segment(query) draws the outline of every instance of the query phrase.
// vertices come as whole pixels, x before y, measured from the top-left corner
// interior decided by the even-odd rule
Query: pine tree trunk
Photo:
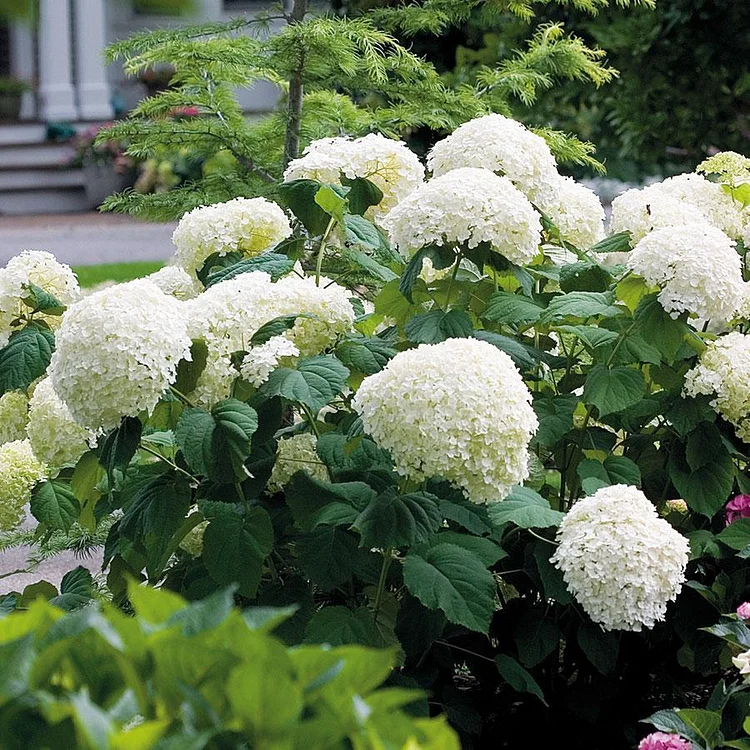
[[[284,150],[284,160],[283,165],[285,169],[290,162],[298,156],[303,99],[303,73],[305,61],[305,49],[299,49],[298,64],[289,81],[288,104],[288,111]],[[309,0],[293,0],[292,8],[287,17],[288,22],[292,24],[301,23],[307,11]]]

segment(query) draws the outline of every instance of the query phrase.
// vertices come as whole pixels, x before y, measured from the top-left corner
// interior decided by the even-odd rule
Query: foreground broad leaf
[[[522,528],[545,528],[559,525],[565,514],[551,509],[549,503],[537,493],[526,487],[517,486],[513,488],[511,492],[503,501],[490,504],[487,511],[495,527],[510,522]]]
[[[32,515],[41,523],[45,524],[50,530],[60,530],[68,533],[73,523],[78,519],[80,513],[80,505],[78,500],[71,490],[69,486],[55,481],[46,481],[36,485],[32,493],[30,507]]]
[[[299,361],[296,369],[285,367],[277,368],[259,391],[266,397],[280,396],[290,401],[303,404],[316,412],[328,404],[343,388],[349,375],[349,370],[333,355],[320,355]]]
[[[620,411],[638,402],[644,395],[646,391],[646,384],[642,371],[621,366],[610,369],[604,365],[596,365],[589,373],[584,386],[583,399],[585,403],[596,406],[601,416]]]
[[[411,594],[418,598],[426,608],[441,610],[449,621],[482,633],[488,633],[490,620],[495,610],[495,579],[476,555],[451,543],[444,543],[429,548],[423,552],[413,550],[406,556],[403,566],[404,583]]]
[[[12,333],[6,346],[0,350],[0,396],[10,390],[26,390],[34,380],[44,375],[49,365],[55,345],[54,333],[42,325],[31,323],[21,330]]]

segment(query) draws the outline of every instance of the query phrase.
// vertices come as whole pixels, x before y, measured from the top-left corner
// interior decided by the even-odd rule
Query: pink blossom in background
[[[727,525],[741,518],[745,518],[750,517],[750,495],[744,494],[738,494],[727,503],[725,507],[725,517]]]
[[[646,736],[638,745],[638,750],[692,750],[692,743],[676,734],[665,733],[661,732],[655,732]]]
[[[750,619],[750,602],[744,602],[737,608],[736,613],[741,619]]]

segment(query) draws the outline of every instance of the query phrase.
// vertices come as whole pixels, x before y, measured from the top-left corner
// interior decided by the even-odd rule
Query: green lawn
[[[106,281],[124,282],[147,275],[159,269],[165,264],[161,261],[138,261],[134,262],[79,266],[74,266],[73,271],[77,274],[81,287],[90,287]]]

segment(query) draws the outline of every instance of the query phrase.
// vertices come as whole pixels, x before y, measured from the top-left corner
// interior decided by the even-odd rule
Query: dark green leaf
[[[735,471],[731,456],[722,445],[718,445],[710,463],[697,471],[691,471],[686,459],[684,448],[675,442],[670,449],[668,468],[670,477],[675,487],[691,509],[710,518],[723,508],[732,490]]]
[[[426,492],[418,492],[400,495],[394,487],[381,494],[367,505],[354,522],[353,527],[361,534],[361,545],[370,548],[407,547],[427,541],[441,526],[442,518],[436,497]]]
[[[250,346],[260,346],[275,337],[280,335],[294,327],[296,320],[300,317],[309,317],[296,315],[286,315],[277,317],[267,322],[254,332],[250,339]]]
[[[277,187],[280,203],[290,209],[312,236],[322,235],[328,224],[330,216],[315,202],[315,197],[322,184],[314,180],[302,179],[279,183]]]
[[[0,352],[0,396],[11,390],[26,390],[34,380],[44,375],[49,365],[55,344],[54,334],[49,329],[34,323],[30,323],[26,327],[11,334],[7,345]]]
[[[620,411],[636,403],[645,395],[646,386],[642,371],[625,367],[608,368],[604,365],[596,365],[589,373],[584,386],[583,399],[585,403],[596,406],[601,416],[611,413]]]
[[[194,390],[201,375],[205,368],[208,355],[208,347],[203,339],[198,340],[193,340],[190,348],[191,360],[183,359],[178,363],[175,387],[180,393],[185,395],[189,394]]]
[[[324,590],[331,590],[351,577],[359,551],[357,537],[343,530],[332,526],[319,526],[298,542],[298,559],[303,570],[314,582]]]
[[[557,649],[561,637],[561,633],[553,621],[538,610],[527,610],[516,625],[515,639],[521,663],[528,667],[533,667],[545,660],[551,653]]]
[[[143,426],[139,419],[132,417],[123,417],[119,427],[110,432],[107,436],[101,449],[100,463],[106,470],[112,484],[115,471],[125,472],[136,452],[140,443],[143,430]]]
[[[539,421],[539,426],[535,438],[541,445],[550,447],[556,444],[566,434],[573,428],[573,416],[579,402],[579,398],[575,394],[551,397],[539,397],[534,399],[533,406]]]
[[[275,280],[283,276],[291,270],[294,264],[293,260],[284,255],[270,251],[266,251],[254,257],[244,258],[229,266],[209,274],[205,284],[207,288],[245,273],[259,271],[267,273]]]
[[[741,518],[731,523],[718,534],[716,538],[726,545],[735,550],[742,550],[750,545],[750,518]]]
[[[546,324],[565,319],[580,320],[585,320],[592,317],[603,318],[615,317],[623,314],[623,310],[615,305],[615,298],[613,292],[591,292],[575,291],[560,295],[554,298],[540,316],[540,321]]]
[[[632,236],[629,230],[612,234],[592,246],[588,249],[593,252],[605,253],[626,252],[632,249],[631,242]]]
[[[706,746],[715,747],[720,741],[721,713],[695,709],[689,709],[675,710],[667,709],[658,711],[645,720],[653,725],[660,731],[677,733],[702,747]]]
[[[24,285],[27,295],[23,300],[24,304],[31,308],[32,313],[40,312],[47,315],[57,316],[62,315],[66,308],[53,294],[32,283]]]
[[[493,577],[476,555],[453,544],[439,544],[419,554],[413,550],[406,556],[403,566],[404,583],[411,594],[418,598],[426,608],[441,610],[449,621],[486,634],[495,608],[495,583]]]
[[[364,215],[368,208],[378,205],[383,200],[383,193],[381,189],[371,181],[362,177],[350,178],[343,175],[341,181],[344,186],[351,188],[347,196],[349,205],[349,209],[353,214]]]
[[[331,646],[341,646],[356,643],[367,646],[380,647],[384,645],[376,624],[370,611],[365,607],[360,607],[354,610],[341,606],[328,606],[315,613],[308,624],[305,631],[304,642],[327,644]]]
[[[358,250],[352,246],[346,246],[339,251],[343,257],[353,265],[365,271],[374,278],[384,282],[394,281],[398,279],[398,275],[388,267],[383,265],[365,252]]]
[[[670,360],[674,358],[685,336],[690,330],[687,324],[682,320],[672,318],[661,306],[656,295],[647,295],[640,302],[633,315],[637,333],[648,343],[654,346]]]
[[[518,368],[522,370],[533,370],[537,365],[539,360],[535,355],[534,350],[517,341],[516,339],[489,331],[481,330],[477,330],[472,333],[473,337],[491,344],[507,354],[511,357]]]
[[[516,692],[533,694],[546,706],[547,704],[545,700],[543,692],[538,684],[531,674],[513,658],[505,654],[498,654],[495,658],[496,665],[501,676]]]
[[[561,290],[565,292],[583,291],[592,292],[603,292],[607,291],[612,281],[612,275],[604,268],[596,263],[584,262],[563,265],[560,269],[559,283]]]
[[[347,214],[344,218],[345,236],[346,242],[356,246],[360,246],[370,250],[375,250],[379,249],[381,242],[381,237],[373,223],[364,218],[363,216],[354,214]]]
[[[363,338],[359,339],[347,339],[336,348],[336,355],[348,368],[357,370],[365,375],[371,375],[383,369],[391,358],[395,356],[397,351],[390,343],[378,338]]]
[[[61,530],[67,533],[78,518],[80,513],[80,504],[70,488],[58,481],[45,481],[35,486],[32,492],[30,507],[32,515],[41,523],[45,524],[50,530]]]
[[[510,522],[522,528],[542,528],[558,526],[563,518],[563,513],[551,509],[549,503],[537,493],[526,487],[516,486],[506,498],[500,502],[493,503],[488,506],[488,513],[494,526],[499,526]]]
[[[399,284],[399,292],[412,304],[412,292],[421,272],[424,259],[430,258],[436,271],[452,266],[456,259],[455,253],[451,248],[438,245],[430,245],[420,249],[412,257],[403,272]]]
[[[617,634],[603,631],[599,626],[593,623],[584,623],[579,627],[577,637],[578,643],[583,652],[596,669],[605,676],[612,674],[615,669],[618,657],[619,641]]]
[[[296,369],[284,367],[277,368],[261,388],[261,393],[268,397],[279,396],[291,401],[304,404],[316,412],[329,403],[343,388],[349,375],[349,370],[333,355],[321,355],[299,361]]]
[[[545,308],[525,296],[500,290],[493,293],[488,302],[484,312],[484,317],[488,320],[503,324],[527,324],[536,322]]]
[[[416,315],[407,322],[404,328],[406,336],[415,343],[438,343],[450,338],[469,337],[472,333],[472,324],[469,315],[463,310],[454,309],[447,312],[440,310],[433,310],[429,312]]]

